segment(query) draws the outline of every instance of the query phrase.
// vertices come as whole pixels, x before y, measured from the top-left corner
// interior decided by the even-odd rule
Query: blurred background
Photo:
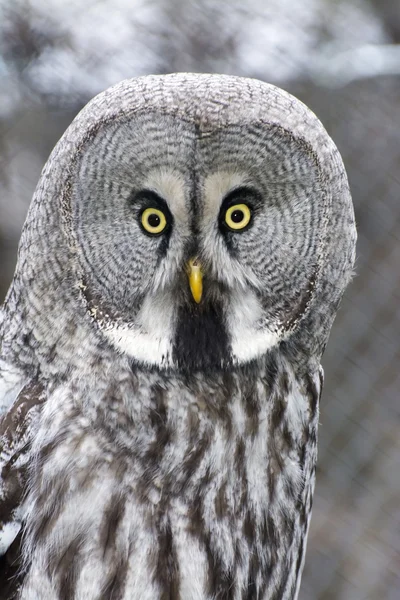
[[[324,358],[326,384],[321,406],[318,479],[300,600],[398,600],[400,596],[400,437],[399,433],[400,339],[400,0],[251,0],[243,1],[199,0],[0,0],[0,304],[4,297],[15,267],[18,239],[32,193],[50,151],[77,112],[94,95],[123,78],[145,74],[178,71],[220,72],[254,77],[277,84],[300,98],[317,114],[337,144],[347,168],[354,201],[359,234],[356,277],[347,291]]]

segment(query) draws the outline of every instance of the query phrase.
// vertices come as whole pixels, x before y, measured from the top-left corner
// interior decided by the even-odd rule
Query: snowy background
[[[320,117],[341,151],[348,173],[354,201],[359,232],[357,276],[346,294],[324,358],[326,385],[321,407],[320,450],[317,488],[300,600],[397,600],[400,596],[400,421],[399,417],[400,363],[400,0],[391,0],[163,0],[0,0],[0,302],[4,297],[15,266],[17,244],[29,202],[49,152],[77,112],[95,94],[123,78],[150,73],[178,71],[221,72],[255,77],[277,84],[299,97]]]

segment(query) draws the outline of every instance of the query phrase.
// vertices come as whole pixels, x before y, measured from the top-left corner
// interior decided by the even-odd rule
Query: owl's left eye
[[[167,224],[167,220],[165,214],[160,210],[156,208],[146,208],[142,213],[140,219],[141,224],[144,230],[148,233],[154,235],[158,235],[162,233],[166,228]]]
[[[225,214],[225,223],[230,229],[235,231],[242,230],[250,223],[251,217],[251,211],[248,205],[242,203],[230,206],[227,210]]]

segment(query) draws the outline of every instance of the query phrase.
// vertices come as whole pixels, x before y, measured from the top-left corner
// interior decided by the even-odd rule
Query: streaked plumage
[[[341,296],[351,276],[355,241],[354,217],[346,176],[339,154],[319,121],[304,105],[280,89],[257,81],[225,76],[177,74],[127,80],[94,98],[80,113],[55,148],[40,179],[21,238],[17,269],[3,309],[1,325],[0,400],[4,413],[1,423],[0,542],[4,547],[3,578],[14,574],[9,563],[17,559],[19,571],[2,595],[27,600],[105,599],[140,600],[295,599],[299,588],[314,487],[319,396],[323,385],[320,361]],[[202,289],[187,276],[193,258],[201,267]],[[238,232],[235,224],[249,207],[250,222]],[[151,223],[142,221],[146,207],[156,208]],[[228,222],[230,207],[245,206]],[[20,522],[23,530],[13,543]]]

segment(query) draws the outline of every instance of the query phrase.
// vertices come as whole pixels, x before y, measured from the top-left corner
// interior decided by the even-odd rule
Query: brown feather
[[[0,467],[0,535],[6,525],[19,520],[16,513],[23,500],[25,488],[29,455],[31,428],[39,412],[44,399],[43,387],[36,379],[25,386],[10,409],[0,419],[0,448],[1,452]],[[20,583],[19,562],[21,533],[19,533],[4,555],[0,557],[0,600],[13,600],[16,596]]]

